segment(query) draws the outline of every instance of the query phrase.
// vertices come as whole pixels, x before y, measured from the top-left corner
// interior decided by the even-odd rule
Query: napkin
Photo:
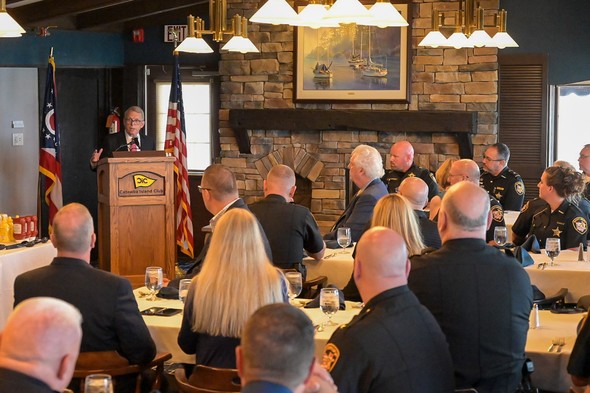
[[[160,291],[155,295],[158,297],[168,299],[179,299],[179,293],[178,288],[168,286],[160,289]]]
[[[318,294],[314,299],[307,303],[304,307],[307,308],[319,308],[320,306],[320,294]],[[343,291],[339,289],[339,309],[341,310],[345,310],[346,308],[345,300]],[[330,284],[326,287],[329,288],[336,288],[338,289],[335,285],[331,284]]]
[[[534,261],[527,250],[522,246],[518,246],[513,249],[515,250],[505,249],[506,254],[515,258],[520,262],[523,267],[528,267],[526,266],[534,265]]]
[[[540,248],[540,246],[538,240],[534,234],[533,234],[528,237],[527,238],[519,247],[523,248],[527,251],[537,254],[541,253]]]

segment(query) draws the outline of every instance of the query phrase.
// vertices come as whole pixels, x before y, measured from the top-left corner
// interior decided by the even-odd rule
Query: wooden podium
[[[174,278],[176,254],[175,239],[174,178],[173,169],[174,157],[165,157],[163,152],[152,152],[134,152],[125,157],[117,158],[107,158],[100,160],[97,170],[98,192],[98,230],[99,264],[100,268],[128,278],[134,288],[143,286],[145,270],[147,266],[161,266],[167,278]]]

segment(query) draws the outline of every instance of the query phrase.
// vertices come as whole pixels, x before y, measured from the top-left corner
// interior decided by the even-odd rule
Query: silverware
[[[328,259],[333,257],[338,254],[336,253],[338,252],[335,252],[329,255],[323,257],[325,258],[322,259]]]
[[[552,350],[558,346],[559,346],[559,338],[555,337],[552,339],[552,343],[548,349],[548,352],[552,352]]]
[[[556,352],[559,353],[560,353],[563,347],[564,345],[565,347],[565,337],[562,337],[558,338],[558,346]]]

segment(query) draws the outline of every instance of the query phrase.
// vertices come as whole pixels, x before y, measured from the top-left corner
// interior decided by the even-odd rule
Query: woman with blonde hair
[[[455,157],[451,157],[446,159],[435,172],[435,176],[437,183],[439,186],[440,191],[445,191],[450,185],[448,178],[451,167],[454,162],[459,159]]]
[[[382,226],[392,229],[397,232],[404,238],[409,257],[422,254],[426,248],[417,218],[408,201],[402,196],[398,194],[388,194],[380,199],[375,206],[369,227]],[[346,300],[355,301],[362,301],[353,276],[352,276],[343,291]]]
[[[205,258],[201,272],[192,280],[186,300],[181,328],[178,337],[178,344],[186,354],[196,354],[196,364],[225,368],[236,368],[235,347],[239,345],[243,328],[248,318],[260,307],[267,304],[287,301],[283,275],[270,262],[266,254],[257,220],[252,213],[245,209],[231,209],[224,213],[217,223],[211,239],[210,247]]]

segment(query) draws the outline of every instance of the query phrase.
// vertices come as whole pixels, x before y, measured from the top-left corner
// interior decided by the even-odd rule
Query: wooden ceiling
[[[137,28],[146,28],[152,26],[177,23],[189,14],[202,16],[208,13],[208,0],[6,0],[8,13],[25,29],[36,29],[40,27],[55,26],[60,29],[119,32],[128,31]]]

